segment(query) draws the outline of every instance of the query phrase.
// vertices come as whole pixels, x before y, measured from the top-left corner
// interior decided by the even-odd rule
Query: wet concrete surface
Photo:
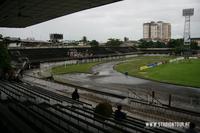
[[[147,99],[151,96],[152,91],[155,91],[155,97],[161,102],[168,105],[169,95],[170,93],[172,96],[172,105],[178,107],[184,108],[188,108],[193,110],[200,109],[200,88],[187,87],[183,86],[169,84],[152,81],[133,77],[127,76],[114,70],[113,69],[114,66],[120,62],[121,61],[114,61],[112,62],[106,63],[98,65],[92,68],[92,73],[94,74],[81,74],[77,73],[75,74],[71,74],[59,75],[58,77],[71,83],[77,85],[93,89],[97,89],[102,91],[114,93],[126,96],[130,96],[131,91],[132,92],[137,95]]]

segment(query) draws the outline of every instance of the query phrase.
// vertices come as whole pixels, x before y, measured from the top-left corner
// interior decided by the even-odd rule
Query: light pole
[[[190,52],[190,48],[191,41],[190,28],[190,17],[194,15],[194,8],[191,8],[187,9],[183,9],[183,15],[185,18],[184,29],[184,33],[183,37],[184,41],[184,45],[187,47],[186,52],[184,49],[185,53],[184,54],[188,59],[190,55],[191,50]]]

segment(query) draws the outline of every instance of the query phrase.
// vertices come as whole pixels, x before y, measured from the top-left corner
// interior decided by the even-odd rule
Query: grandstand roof
[[[50,20],[59,17],[69,14],[77,12],[83,10],[108,4],[119,1],[122,1],[120,0],[0,0],[0,27],[11,27],[22,28],[36,24]]]

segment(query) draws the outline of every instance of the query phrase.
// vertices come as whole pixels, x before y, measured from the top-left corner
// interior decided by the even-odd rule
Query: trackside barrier
[[[95,62],[108,61],[112,61],[120,59],[123,59],[136,57],[139,55],[135,54],[128,54],[126,55],[112,55],[99,57],[95,58],[87,59],[79,59],[66,61],[62,62],[48,63],[41,63],[40,65],[40,69],[42,69],[41,73],[43,76],[48,75],[46,71],[52,68],[53,67],[54,67],[58,66],[63,65],[66,67],[69,65],[81,64]]]
[[[81,115],[83,117],[84,115],[84,118],[88,121],[92,121],[93,123],[97,123],[103,127],[101,128],[104,128],[108,130],[109,128],[114,129],[117,131],[126,132],[130,132],[128,131],[135,132],[142,132],[151,133],[151,132],[145,129],[142,128],[144,128],[144,124],[140,124],[140,126],[137,124],[133,122],[132,125],[127,124],[130,122],[123,121],[123,123],[119,122],[114,120],[114,118],[112,119],[109,118],[109,119],[99,115],[93,112],[95,111],[91,109],[83,109],[78,107],[74,107],[74,109],[69,107],[66,107],[61,105],[57,105],[57,107],[53,107],[54,109],[59,108],[61,108],[65,110],[65,111],[69,110],[73,111],[74,114]],[[93,115],[97,115],[101,118],[105,119],[105,121],[97,120],[99,119],[94,119]],[[115,125],[117,124],[121,125],[121,128]],[[65,113],[67,112],[62,112]]]
[[[147,66],[144,66],[140,67],[140,70],[144,70],[150,68]]]
[[[145,66],[141,66],[139,69],[141,70],[139,71],[145,70],[149,68],[155,67],[160,65],[165,64],[169,62],[170,63],[171,63],[183,60],[186,58],[183,57],[177,57],[179,58],[171,59],[167,62],[167,61],[160,62],[156,63],[149,64]],[[198,57],[189,57],[189,59],[198,59]]]
[[[192,111],[189,111],[173,107],[163,106],[156,106],[152,104],[148,104],[139,102],[137,101],[131,100],[130,102],[130,106],[131,106],[130,110],[134,109],[135,110],[139,110],[137,111],[143,112],[148,114],[155,114],[155,118],[157,118],[157,116],[162,116],[161,120],[165,121],[166,120],[170,121],[172,120],[189,122],[192,121],[196,123],[200,123],[200,113]],[[152,115],[148,115],[150,116]],[[153,118],[153,115],[152,116]]]
[[[157,66],[162,65],[162,62],[158,62],[157,65]]]
[[[198,59],[198,57],[189,57],[189,59]]]
[[[169,133],[167,132],[172,133],[174,132],[179,133],[184,133],[178,130],[171,129],[161,128],[162,127],[158,128],[146,128],[145,126],[146,124],[144,123],[146,122],[140,119],[135,118],[128,116],[126,116],[128,117],[121,122],[117,122],[119,124],[124,128],[127,129],[125,128],[134,129],[132,130],[139,129],[135,127],[139,127],[143,129],[142,131],[140,128],[140,131],[145,132],[150,131],[160,133],[164,133],[162,132]],[[79,112],[83,112],[85,114],[91,115],[91,116],[95,115],[94,110],[92,109],[86,108],[88,109],[84,109],[76,107],[77,111]],[[110,123],[109,121],[111,121],[111,124],[113,120],[114,121],[114,112],[113,115],[110,117],[113,119],[106,119],[106,121]],[[60,107],[63,108],[67,108],[65,107]],[[61,106],[59,105],[58,105],[59,107]],[[116,120],[115,122],[116,124]]]
[[[171,63],[179,61],[184,60],[184,57],[180,57],[173,59],[169,60],[169,63]]]

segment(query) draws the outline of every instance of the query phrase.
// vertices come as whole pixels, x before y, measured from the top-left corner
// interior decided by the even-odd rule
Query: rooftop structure
[[[200,37],[198,38],[190,38],[192,42],[193,41],[195,42],[199,45],[197,46],[200,46]]]

